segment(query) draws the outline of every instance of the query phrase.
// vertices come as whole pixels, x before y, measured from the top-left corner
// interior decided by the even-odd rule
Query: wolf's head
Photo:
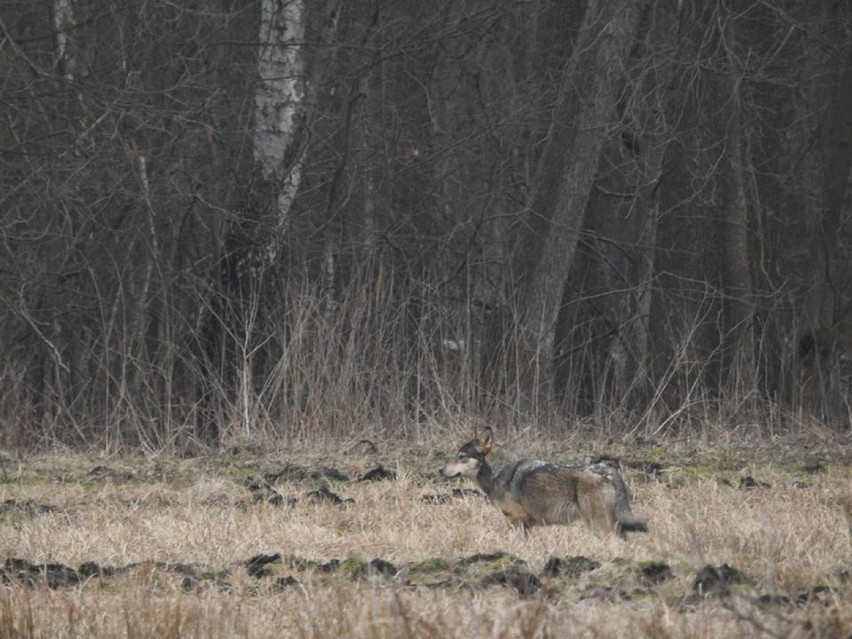
[[[487,427],[481,433],[477,433],[473,439],[466,443],[460,448],[454,461],[440,468],[439,472],[446,478],[461,476],[472,478],[476,478],[480,469],[491,457],[495,448],[491,427]]]

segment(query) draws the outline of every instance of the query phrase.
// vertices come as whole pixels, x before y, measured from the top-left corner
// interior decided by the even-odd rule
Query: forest
[[[852,236],[849,188],[852,148],[852,12],[850,0],[228,0],[0,0],[0,446],[92,445],[188,450],[246,439],[349,435],[364,432],[408,433],[469,419],[559,433],[578,423],[630,433],[679,433],[710,429],[768,432],[804,424],[810,428],[848,430],[850,419],[844,357],[852,344]]]

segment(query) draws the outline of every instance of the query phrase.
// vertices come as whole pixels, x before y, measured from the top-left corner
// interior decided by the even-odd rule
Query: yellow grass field
[[[783,440],[728,443],[725,447],[680,441],[608,446],[577,441],[536,441],[527,447],[531,455],[559,461],[605,453],[618,457],[635,498],[634,512],[648,520],[652,532],[622,540],[597,537],[581,525],[535,529],[530,536],[507,528],[500,513],[478,493],[452,490],[475,485],[441,480],[435,470],[455,452],[463,435],[417,442],[334,442],[264,453],[237,449],[202,458],[4,454],[0,472],[0,637],[469,637],[848,637],[852,632],[852,561],[848,519],[852,449],[845,441]],[[709,564],[726,579],[695,584],[698,573]],[[395,475],[368,482],[359,478],[380,465]],[[345,501],[332,504],[331,492]]]

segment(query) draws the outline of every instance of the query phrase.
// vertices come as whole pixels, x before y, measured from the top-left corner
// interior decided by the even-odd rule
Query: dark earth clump
[[[739,488],[743,490],[766,489],[771,488],[771,484],[758,480],[751,476],[746,476],[741,478]]]
[[[380,464],[378,466],[362,475],[359,481],[373,481],[392,480],[396,480],[396,474],[394,471],[386,469]]]
[[[399,571],[395,565],[387,561],[380,558],[375,558],[369,562],[358,565],[352,574],[353,579],[362,579],[374,576],[379,576],[389,578],[395,577]]]
[[[286,561],[286,564],[289,568],[297,570],[315,570],[319,572],[328,574],[336,572],[340,567],[341,561],[338,559],[332,559],[327,562],[321,562],[296,556],[289,556]]]
[[[325,484],[308,492],[306,497],[314,501],[326,501],[336,505],[342,505],[348,503],[354,503],[354,499],[349,498],[344,499],[332,491]]]
[[[826,585],[820,585],[809,589],[799,594],[796,598],[796,603],[799,605],[805,605],[814,602],[821,602],[826,603],[831,601],[838,594],[836,589]]]
[[[76,570],[63,564],[56,563],[34,564],[26,560],[17,558],[7,558],[2,569],[0,569],[0,580],[4,583],[22,583],[33,588],[39,582],[46,583],[49,588],[54,589],[78,585],[83,580]]]
[[[7,499],[0,503],[0,516],[9,513],[19,512],[29,516],[51,513],[60,511],[57,507],[48,504],[44,504],[30,500],[23,500]]]
[[[394,579],[411,586],[483,588],[501,586],[516,590],[521,599],[542,595],[542,577],[574,579],[601,566],[601,562],[583,556],[553,557],[547,560],[540,574],[529,571],[527,563],[505,551],[470,555],[452,563],[437,558],[399,566],[379,557],[366,562],[354,555],[346,560],[334,559],[324,562],[279,553],[259,554],[234,564],[244,566],[250,576],[257,579],[272,578],[271,587],[280,590],[302,585],[294,575],[275,576],[272,565],[281,565],[293,571],[332,574],[344,569],[344,574],[357,581],[375,578]],[[9,557],[0,568],[0,583],[21,585],[31,588],[46,586],[52,589],[73,588],[93,579],[108,578],[139,570],[145,575],[161,571],[181,576],[180,586],[186,591],[199,591],[207,584],[213,583],[223,592],[230,592],[231,584],[225,579],[230,573],[229,569],[215,571],[196,563],[149,561],[137,562],[118,567],[85,562],[77,569],[58,563],[36,564],[24,559]],[[629,590],[613,585],[591,583],[582,591],[581,599],[597,599],[605,601],[620,601],[653,594],[652,586],[674,577],[673,569],[664,562],[650,561],[637,564],[633,572],[643,587]],[[718,566],[707,564],[697,574],[692,584],[693,594],[688,599],[695,602],[708,595],[730,596],[732,584],[749,584],[749,579],[740,571],[726,563]],[[820,584],[796,594],[775,593],[758,595],[752,600],[759,605],[808,605],[812,603],[831,604],[837,597],[837,588]],[[547,587],[547,597],[556,593],[552,584]]]
[[[484,586],[499,585],[515,588],[518,592],[520,596],[525,598],[536,594],[541,589],[541,581],[535,574],[516,568],[512,568],[504,570],[497,571],[487,575],[481,579],[480,585]]]
[[[639,569],[640,579],[645,585],[654,585],[671,578],[675,575],[670,566],[664,562],[650,561],[642,564]]]
[[[742,572],[726,563],[720,566],[706,565],[700,570],[692,584],[693,591],[700,594],[717,594],[722,596],[730,594],[729,585],[747,583],[747,578]]]
[[[326,480],[341,482],[345,482],[349,481],[349,476],[332,467],[321,467],[313,470],[302,466],[291,464],[286,464],[282,470],[272,473],[267,473],[263,478],[270,484],[280,481],[301,482],[307,481]]]
[[[88,579],[94,577],[111,577],[126,571],[126,568],[118,568],[110,566],[102,566],[94,562],[85,562],[79,566],[78,572],[83,578]]]
[[[275,553],[273,554],[261,554],[252,557],[245,561],[248,574],[255,578],[260,578],[268,576],[270,569],[270,565],[281,562],[281,553]]]
[[[133,472],[125,470],[118,470],[102,465],[96,465],[90,470],[88,474],[90,477],[102,479],[110,479],[119,482],[126,482],[134,480],[136,476]]]
[[[578,577],[582,574],[596,569],[602,566],[600,562],[582,556],[563,557],[552,557],[547,560],[542,571],[544,576],[553,577],[563,576],[572,579]]]
[[[454,500],[458,500],[473,496],[484,496],[482,492],[476,489],[464,488],[453,488],[450,493],[434,493],[421,496],[421,502],[429,504],[443,504]]]
[[[297,579],[291,575],[286,576],[277,578],[274,583],[275,588],[281,590],[289,588],[295,586],[301,585]]]
[[[477,563],[486,563],[501,560],[518,560],[511,555],[503,551],[498,551],[491,553],[478,553],[462,558],[457,562],[457,566],[460,567]]]
[[[249,477],[245,485],[250,492],[255,503],[268,503],[274,506],[293,506],[297,503],[296,499],[291,497],[286,499],[274,488],[267,481],[259,481]]]
[[[812,474],[824,474],[828,472],[825,466],[822,461],[813,461],[804,464],[801,469],[803,473]]]

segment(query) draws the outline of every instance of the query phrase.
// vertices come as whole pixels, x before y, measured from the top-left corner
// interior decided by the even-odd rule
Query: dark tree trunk
[[[537,173],[529,213],[529,233],[521,259],[523,266],[522,314],[519,338],[519,367],[522,377],[522,393],[532,413],[552,410],[556,323],[563,292],[568,277],[596,171],[600,152],[607,135],[607,123],[611,121],[618,87],[622,83],[624,62],[635,35],[640,11],[637,3],[630,0],[603,2],[591,0],[587,4],[579,37],[570,61],[564,69],[552,123]]]

